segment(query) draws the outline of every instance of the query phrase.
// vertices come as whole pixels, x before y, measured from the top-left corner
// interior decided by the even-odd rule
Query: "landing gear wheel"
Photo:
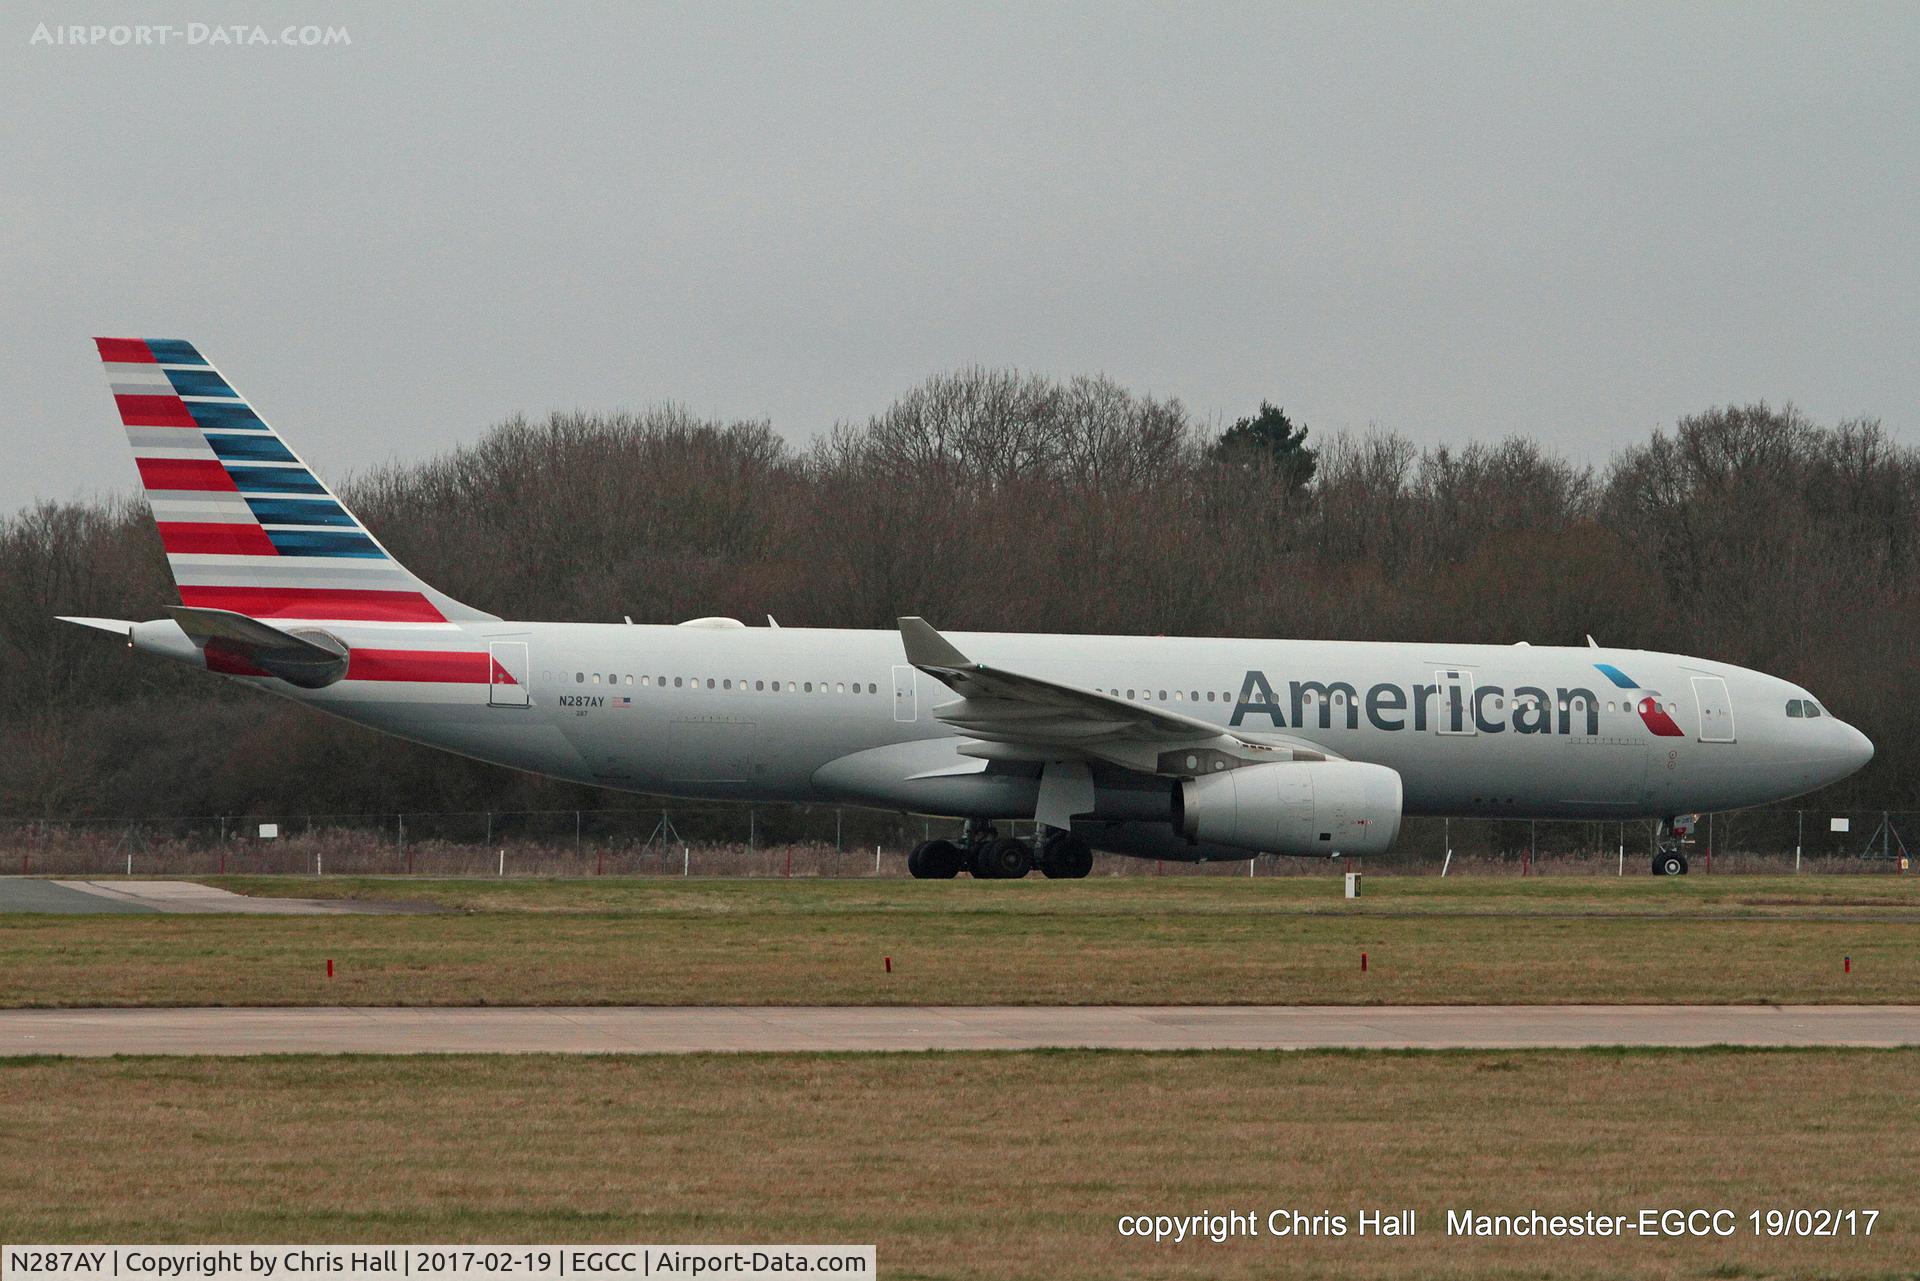
[[[986,842],[976,848],[973,860],[973,874],[976,879],[1017,879],[1025,877],[1033,867],[1032,850],[1027,842],[1015,838],[1007,837]]]
[[[957,876],[963,861],[959,847],[947,840],[932,840],[916,845],[909,854],[907,862],[910,874],[917,879],[951,879]]]
[[[1047,841],[1042,850],[1039,864],[1044,876],[1054,879],[1078,879],[1087,877],[1092,870],[1093,852],[1085,840],[1069,834],[1060,834]]]
[[[1658,876],[1679,876],[1687,874],[1689,865],[1685,856],[1677,852],[1662,852],[1653,859],[1653,873]]]

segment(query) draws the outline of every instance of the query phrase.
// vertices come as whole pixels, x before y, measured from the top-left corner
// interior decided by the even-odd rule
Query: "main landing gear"
[[[990,823],[968,820],[961,842],[934,839],[917,845],[908,855],[908,870],[915,879],[952,879],[964,868],[976,879],[1018,879],[1026,876],[1037,866],[1048,879],[1078,879],[1090,875],[1094,852],[1084,840],[1060,829],[1044,828],[1034,838],[1000,837]]]
[[[1659,824],[1656,840],[1656,852],[1652,860],[1652,873],[1657,876],[1682,876],[1688,873],[1689,865],[1683,851],[1682,838],[1687,828],[1678,828],[1674,819],[1662,819]]]

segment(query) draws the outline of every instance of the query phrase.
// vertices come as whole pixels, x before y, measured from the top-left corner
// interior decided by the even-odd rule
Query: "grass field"
[[[0,1239],[15,1241],[874,1241],[889,1277],[1611,1277],[1912,1276],[1920,1256],[1913,1137],[1920,1129],[1920,1051],[1141,1054],[1074,1052],[972,1055],[15,1060],[0,1062]],[[1812,1205],[1883,1210],[1871,1238],[1830,1240],[1486,1240],[1445,1236],[1444,1210],[1636,1213],[1644,1207],[1807,1208]],[[1153,1245],[1117,1236],[1118,1215],[1287,1208],[1309,1213],[1416,1208],[1419,1236]]]
[[[248,893],[403,900],[444,909],[420,914],[334,917],[146,916],[0,916],[0,1005],[445,1004],[1907,1002],[1920,992],[1920,877],[1691,877],[1683,879],[1373,877],[1360,901],[1343,901],[1336,878],[977,882],[616,880],[494,881],[316,878],[230,878],[219,882]]]

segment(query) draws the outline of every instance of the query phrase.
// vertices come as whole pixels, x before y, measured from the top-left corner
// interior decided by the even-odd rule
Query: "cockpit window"
[[[1816,718],[1823,715],[1823,710],[1818,704],[1811,700],[1805,700],[1805,714],[1807,718]]]
[[[1818,718],[1823,714],[1818,705],[1811,700],[1805,700],[1795,699],[1788,702],[1786,706],[1786,713],[1789,718]]]

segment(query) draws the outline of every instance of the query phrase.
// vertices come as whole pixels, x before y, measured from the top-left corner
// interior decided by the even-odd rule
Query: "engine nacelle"
[[[1349,857],[1382,854],[1392,845],[1401,822],[1402,786],[1398,772],[1380,765],[1345,761],[1294,762],[1252,765],[1205,775],[1181,784],[1177,828],[1188,837],[1263,853]]]

